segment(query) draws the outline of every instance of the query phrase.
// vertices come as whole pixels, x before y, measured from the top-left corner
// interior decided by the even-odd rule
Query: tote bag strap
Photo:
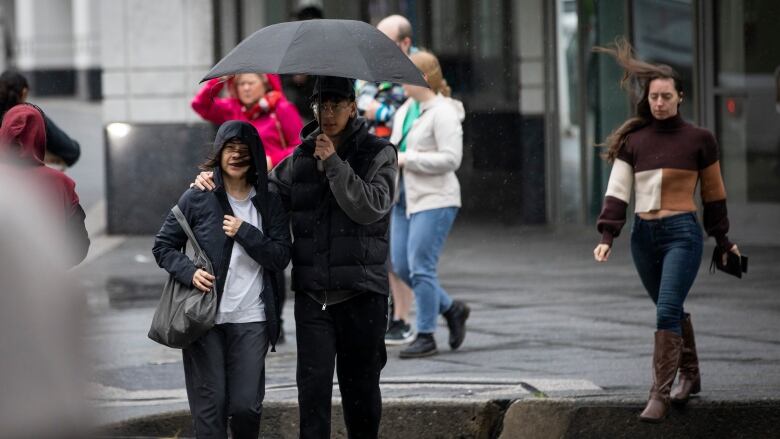
[[[180,209],[178,205],[174,205],[171,209],[180,225],[184,231],[192,245],[194,250],[195,250],[196,254],[204,254],[199,244],[195,238],[194,234],[189,225],[186,219]]]

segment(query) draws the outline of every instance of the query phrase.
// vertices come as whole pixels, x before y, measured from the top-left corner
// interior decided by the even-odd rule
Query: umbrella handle
[[[322,83],[322,78],[321,76],[316,79],[317,91],[317,110],[315,115],[318,125],[318,127],[321,131],[322,100],[322,95],[321,91]],[[323,161],[316,157],[316,164],[318,172],[324,172],[324,166]]]

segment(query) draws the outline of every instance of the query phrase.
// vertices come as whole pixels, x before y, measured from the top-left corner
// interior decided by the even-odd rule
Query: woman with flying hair
[[[698,222],[694,192],[699,182],[703,213],[704,229],[724,252],[739,255],[738,247],[728,239],[729,221],[727,216],[725,187],[721,175],[718,144],[711,132],[683,120],[678,111],[684,96],[679,75],[668,65],[646,63],[634,57],[631,45],[624,39],[618,39],[613,48],[595,47],[595,51],[613,56],[625,72],[621,84],[628,91],[638,90],[641,94],[633,115],[607,137],[605,158],[613,165],[602,209],[596,225],[603,238],[593,251],[595,261],[606,262],[610,255],[613,239],[618,236],[626,221],[626,211],[633,191],[635,195],[635,214],[631,235],[631,250],[635,266],[643,284],[656,306],[656,327],[653,356],[653,382],[648,403],[639,418],[646,422],[660,422],[667,416],[670,403],[686,404],[691,395],[700,392],[701,382],[691,316],[683,310],[684,301],[696,277],[701,262],[703,241],[701,227]],[[671,388],[679,369],[679,384]]]

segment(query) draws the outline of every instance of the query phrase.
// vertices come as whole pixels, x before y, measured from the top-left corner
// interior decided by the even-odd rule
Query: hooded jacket
[[[466,114],[461,102],[438,94],[428,101],[421,103],[419,116],[413,123],[406,136],[405,164],[402,171],[407,215],[427,210],[448,207],[461,207],[460,185],[455,172],[461,164],[463,148],[463,139],[462,122]],[[393,132],[390,141],[397,145],[403,136],[403,121],[414,99],[409,99],[396,112]]]
[[[336,152],[323,162],[323,171],[318,170],[317,160],[313,156],[316,138],[320,131],[316,120],[307,125],[301,133],[302,145],[270,173],[270,188],[280,194],[285,205],[290,209],[294,239],[293,252],[292,290],[308,293],[322,304],[336,303],[358,293],[371,292],[388,295],[387,267],[389,214],[395,190],[394,183],[397,173],[397,151],[388,141],[370,134],[365,119],[357,117],[349,121]]]
[[[284,97],[281,87],[281,83],[277,75],[268,74],[268,82],[272,89],[268,91],[260,103],[250,109],[246,109],[237,97],[222,98],[218,96],[226,82],[216,78],[208,81],[200,90],[191,103],[193,110],[206,120],[219,125],[229,120],[236,120],[248,122],[256,128],[265,148],[265,152],[271,159],[273,167],[293,152],[295,147],[300,144],[299,133],[302,127],[300,116],[295,106]]]
[[[45,166],[44,161],[47,140],[45,122],[42,114],[36,107],[26,104],[20,104],[13,107],[4,115],[3,124],[0,130],[0,160],[10,164],[20,171],[20,175],[29,177],[42,193],[49,204],[67,227],[70,237],[72,253],[71,264],[76,265],[85,258],[89,248],[90,242],[84,223],[85,214],[75,190],[75,182],[62,172]]]
[[[270,339],[273,347],[278,337],[281,312],[278,294],[283,293],[276,282],[276,272],[284,270],[290,259],[290,247],[289,217],[278,195],[268,192],[264,148],[254,127],[246,122],[230,121],[220,126],[213,145],[213,152],[218,157],[225,143],[232,139],[237,139],[249,146],[250,155],[253,167],[250,171],[250,180],[257,193],[251,200],[262,219],[261,230],[246,222],[242,223],[234,238],[228,237],[222,229],[224,215],[234,215],[227,197],[220,165],[213,169],[216,188],[212,191],[201,191],[195,188],[189,189],[182,195],[177,204],[186,218],[199,244],[213,264],[216,294],[221,299],[233,247],[236,242],[243,247],[247,254],[263,267],[263,291],[258,291],[264,303]],[[191,285],[193,276],[198,267],[181,251],[188,239],[171,211],[156,236],[153,253],[159,266],[164,269],[185,285]]]

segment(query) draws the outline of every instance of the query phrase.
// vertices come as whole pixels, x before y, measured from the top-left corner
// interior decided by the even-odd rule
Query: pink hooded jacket
[[[266,97],[258,104],[252,108],[246,109],[236,97],[223,98],[218,96],[226,83],[217,78],[208,81],[201,89],[191,102],[192,109],[206,120],[218,125],[230,120],[236,120],[248,122],[255,127],[262,141],[267,155],[271,158],[273,167],[294,151],[295,147],[301,143],[299,134],[302,128],[302,122],[296,107],[283,96],[281,88],[281,82],[278,75],[268,74],[268,81],[273,91],[266,92]]]
[[[31,105],[20,104],[13,107],[5,114],[0,132],[0,152],[8,158],[12,159],[24,169],[28,170],[35,182],[41,185],[41,189],[56,208],[65,217],[70,216],[79,204],[79,198],[75,191],[75,182],[63,173],[44,165],[44,158],[46,146],[46,137],[44,120],[39,110]]]
[[[28,104],[18,104],[5,113],[0,131],[0,172],[11,172],[26,180],[38,190],[54,214],[59,217],[70,233],[72,254],[71,265],[76,265],[86,257],[90,244],[90,240],[84,223],[85,215],[75,188],[75,182],[62,172],[45,166],[43,162],[46,148],[46,134],[44,118],[38,108]]]

